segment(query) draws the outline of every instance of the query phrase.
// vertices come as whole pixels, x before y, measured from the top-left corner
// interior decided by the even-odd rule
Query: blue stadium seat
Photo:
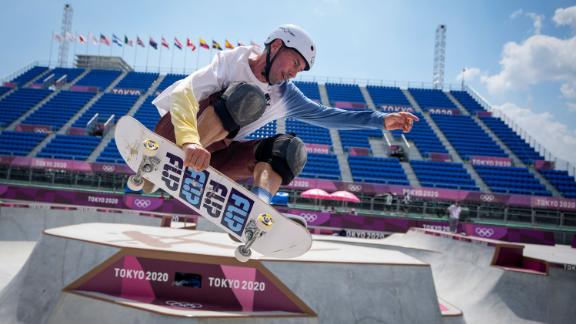
[[[108,163],[123,164],[125,163],[118,150],[114,139],[112,138],[101,153],[96,160],[96,162],[103,163]]]
[[[27,83],[33,79],[37,77],[48,70],[50,69],[47,67],[35,66],[30,69],[15,78],[11,81],[10,82],[15,84],[20,87],[24,86]]]
[[[111,115],[115,114],[115,121],[127,113],[134,104],[138,98],[138,96],[132,95],[123,95],[110,93],[106,93],[85,112],[82,115],[72,126],[81,128],[86,127],[86,125],[95,114],[98,113],[100,122],[106,121]]]
[[[294,81],[294,84],[301,90],[304,95],[310,99],[320,101],[321,99],[318,85],[316,82],[312,82]]]
[[[576,182],[574,177],[570,176],[567,171],[559,170],[539,170],[540,174],[542,174],[562,195],[567,198],[576,198]]]
[[[445,147],[441,142],[432,129],[422,114],[418,113],[413,113],[419,117],[419,121],[415,123],[412,129],[409,133],[405,133],[401,130],[397,130],[391,131],[392,135],[397,139],[401,137],[402,134],[409,140],[413,142],[422,156],[426,157],[430,155],[430,153],[449,153]]]
[[[400,88],[396,87],[392,87],[376,86],[368,85],[367,89],[376,107],[383,105],[412,106],[408,100]]]
[[[156,107],[152,103],[154,96],[149,96],[140,107],[136,113],[135,112],[134,117],[143,124],[150,130],[154,130],[156,125],[160,119],[160,115]]]
[[[427,111],[431,108],[439,108],[458,109],[454,104],[447,96],[442,90],[434,89],[428,89],[410,88],[409,91],[416,101],[421,108],[425,111]]]
[[[187,77],[187,75],[183,74],[167,74],[163,80],[157,88],[157,91],[161,92],[177,81],[183,79]]]
[[[141,90],[143,93],[147,91],[153,83],[158,77],[159,75],[158,73],[138,72],[129,72],[114,88],[121,89],[128,89]]]
[[[361,103],[366,105],[366,103],[358,85],[354,84],[344,84],[326,83],[326,89],[329,100],[332,104],[335,102],[344,102]]]
[[[81,74],[86,70],[82,68],[67,68],[57,67],[47,72],[39,81],[40,81],[46,77],[48,77],[52,75],[54,75],[53,80],[55,81],[59,79],[63,76],[66,76],[66,83],[69,83],[75,80]]]
[[[498,137],[519,159],[528,164],[532,164],[534,160],[544,160],[544,158],[538,153],[527,143],[501,120],[494,117],[485,116],[480,118]]]
[[[486,111],[468,92],[464,91],[450,91],[450,92],[454,98],[472,114],[474,114],[480,112],[484,112]]]
[[[299,177],[306,178],[317,178],[333,180],[341,180],[341,174],[336,155],[332,154],[321,154],[309,153],[306,165]]]
[[[490,138],[470,116],[460,115],[449,116],[445,115],[431,114],[432,118],[462,158],[466,160],[475,155],[480,156],[508,157],[506,153]]]
[[[461,163],[429,161],[411,161],[410,163],[421,185],[425,187],[433,187],[455,189],[473,191],[479,191],[479,190],[475,183],[466,171]]]
[[[0,127],[6,127],[20,117],[26,112],[48,96],[53,93],[51,90],[43,89],[32,89],[25,88],[21,89],[18,89],[7,96],[0,101],[0,111],[2,112],[0,115]]]
[[[277,121],[273,121],[261,127],[249,135],[247,138],[252,140],[261,139],[262,139],[274,136],[277,132]]]
[[[122,71],[110,70],[105,70],[93,69],[74,85],[81,86],[90,86],[97,87],[101,92],[105,89],[116,79],[121,75]]]
[[[81,92],[67,91],[63,90],[58,93],[23,121],[23,124],[44,125],[49,125],[53,127],[52,131],[56,131],[59,129],[89,101],[96,94],[87,92]]]
[[[13,131],[9,131],[5,130],[5,131],[0,132],[0,155],[9,156],[25,156],[29,154],[47,135],[43,133],[21,132]]]
[[[409,182],[399,161],[397,158],[386,158],[363,156],[349,156],[348,161],[354,182],[380,183],[400,185],[409,185]]]
[[[101,137],[70,135],[56,135],[37,155],[38,157],[45,158],[59,159],[76,160],[86,160],[101,141]]]
[[[490,189],[492,191],[498,193],[520,194],[529,195],[550,196],[551,194],[526,168],[510,167],[477,166],[476,166],[473,166],[479,175]]]
[[[373,137],[382,139],[383,135],[382,130],[378,129],[363,129],[359,130],[339,130],[340,140],[342,144],[344,151],[351,147],[357,147],[370,148],[368,137]]]
[[[332,142],[330,136],[329,129],[317,126],[316,126],[297,120],[290,118],[286,118],[286,133],[295,133],[299,137],[306,143],[323,144],[332,146]]]
[[[5,94],[11,90],[13,89],[9,87],[0,86],[0,97]]]

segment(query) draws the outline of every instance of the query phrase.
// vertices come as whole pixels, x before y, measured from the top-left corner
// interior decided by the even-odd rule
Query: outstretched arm
[[[410,132],[414,121],[419,121],[418,117],[410,113],[406,112],[391,113],[387,114],[380,112],[364,110],[358,111],[354,111],[324,106],[315,102],[304,96],[298,88],[292,83],[288,81],[285,85],[283,98],[287,108],[287,117],[292,117],[322,127],[344,129],[379,128],[383,128],[387,130],[392,130],[401,129],[405,132]]]

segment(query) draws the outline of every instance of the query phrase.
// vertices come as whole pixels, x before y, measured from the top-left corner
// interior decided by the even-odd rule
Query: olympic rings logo
[[[315,214],[305,213],[303,214],[299,214],[299,216],[303,217],[306,221],[307,223],[311,223],[317,220],[317,215]]]
[[[348,185],[348,189],[353,192],[357,192],[361,191],[362,188],[361,185]]]
[[[494,234],[494,229],[490,228],[477,227],[475,230],[475,233],[480,237],[492,237]]]
[[[110,172],[110,173],[115,171],[115,166],[111,165],[105,165],[103,166],[102,167],[103,171],[106,172]]]
[[[493,202],[495,200],[495,196],[490,194],[483,194],[480,196],[480,200],[481,200],[485,202]]]
[[[203,305],[195,303],[191,303],[178,301],[169,300],[165,302],[168,306],[178,307],[190,309],[198,309],[203,308]]]
[[[146,199],[135,199],[134,202],[135,206],[139,208],[146,208],[150,206],[151,205],[151,201]]]

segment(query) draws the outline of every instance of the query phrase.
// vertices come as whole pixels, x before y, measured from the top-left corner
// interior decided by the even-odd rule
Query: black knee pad
[[[262,116],[266,107],[266,101],[265,96],[262,90],[256,86],[245,82],[232,83],[217,100],[214,104],[214,108],[215,112],[221,121],[225,130],[230,133],[238,130],[243,126],[245,126],[255,121]]]
[[[255,155],[257,161],[269,163],[274,171],[278,173],[282,178],[282,184],[287,185],[297,176],[302,172],[307,160],[307,153],[304,144],[301,139],[292,135],[278,134],[272,137],[264,139],[257,147]]]

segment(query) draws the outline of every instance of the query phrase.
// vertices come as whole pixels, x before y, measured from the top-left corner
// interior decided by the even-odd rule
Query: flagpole
[[[187,53],[187,49],[186,49],[188,46],[188,40],[187,38],[186,47],[184,50],[185,54],[184,58],[183,73],[184,75],[186,72],[186,63]]]
[[[72,35],[74,36],[74,41],[73,41],[74,43],[73,50],[73,54],[72,63],[74,60],[75,55],[76,57],[76,43],[77,43],[76,39],[75,39],[77,35]]]
[[[170,72],[171,74],[173,70],[173,65],[174,51],[174,47],[175,47],[177,46],[173,46],[171,56]]]
[[[161,71],[161,64],[162,50],[162,46],[163,48],[162,44],[160,44],[159,50],[160,52],[159,54],[158,69],[159,74]]]
[[[196,67],[196,71],[198,70],[199,66],[199,61],[200,51],[202,51],[198,48],[196,49],[198,50],[197,54]]]
[[[146,65],[145,69],[146,73],[148,71],[149,53],[149,48],[152,46],[148,46],[147,48],[146,61]]]
[[[134,67],[136,70],[136,66],[137,52],[139,44],[136,43],[134,46],[135,46],[134,49]]]
[[[51,66],[51,62],[53,47],[54,36],[54,31],[52,30],[50,45],[49,59],[48,66],[49,67]]]

